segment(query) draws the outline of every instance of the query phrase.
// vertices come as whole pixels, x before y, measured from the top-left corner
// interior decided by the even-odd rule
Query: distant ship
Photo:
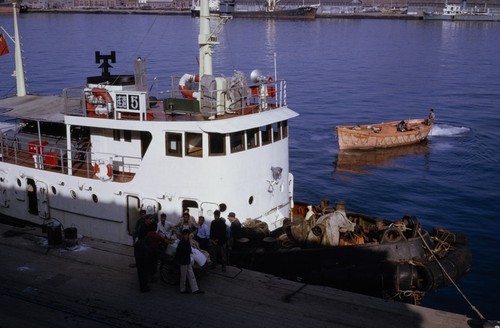
[[[481,9],[476,7],[469,9],[466,8],[466,2],[464,1],[462,5],[456,4],[446,4],[441,13],[433,13],[423,12],[423,20],[440,20],[463,21],[500,21],[500,13],[495,13],[491,12],[489,8],[485,8]]]
[[[289,19],[316,19],[316,13],[320,5],[319,4],[309,5],[302,5],[294,8],[290,8],[278,5],[280,0],[266,0],[264,4],[259,5],[259,10],[244,10],[236,8],[232,15],[233,17],[244,18],[266,18]],[[218,0],[210,0],[210,12],[218,12],[220,4]],[[192,16],[199,16],[199,7],[196,0],[192,7]],[[234,6],[234,1],[221,1],[222,4]]]

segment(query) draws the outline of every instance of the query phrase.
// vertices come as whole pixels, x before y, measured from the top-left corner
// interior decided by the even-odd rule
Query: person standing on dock
[[[210,231],[208,226],[205,222],[205,220],[204,216],[199,216],[198,223],[199,227],[197,232],[195,236],[195,240],[199,243],[200,248],[203,250],[208,251],[209,247]]]
[[[137,240],[134,244],[134,254],[138,276],[140,288],[141,293],[149,292],[150,290],[148,283],[150,278],[150,256],[149,249],[147,243],[145,239],[146,235],[146,232],[143,228],[137,235]]]
[[[190,239],[190,235],[191,233],[189,229],[185,229],[181,231],[182,237],[177,247],[176,254],[176,259],[180,267],[180,292],[184,294],[189,292],[186,289],[186,280],[188,281],[190,289],[193,294],[200,294],[204,291],[199,290],[194,272],[192,267],[191,256],[192,251]]]
[[[214,269],[219,261],[219,259],[222,266],[222,271],[225,272],[226,271],[227,257],[227,253],[226,245],[227,241],[226,226],[225,222],[220,216],[220,211],[216,210],[214,213],[214,219],[211,223],[210,228],[210,242],[212,251],[211,258],[213,262]]]
[[[138,238],[138,234],[145,224],[146,211],[142,209],[141,209],[139,213],[139,218],[135,225],[135,227],[132,237],[133,235],[133,242],[135,245],[135,243]]]
[[[232,248],[235,240],[241,237],[242,231],[242,225],[238,218],[236,216],[234,212],[230,212],[228,215],[228,219],[230,222],[230,233],[229,248]]]

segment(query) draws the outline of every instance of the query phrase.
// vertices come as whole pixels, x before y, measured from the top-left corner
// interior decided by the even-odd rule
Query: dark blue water
[[[471,303],[487,318],[498,319],[500,285],[498,274],[500,267],[499,243],[500,219],[499,165],[500,109],[500,23],[322,19],[310,22],[251,20],[234,20],[228,24],[219,38],[222,43],[216,50],[214,71],[232,75],[233,70],[240,69],[247,73],[256,68],[273,76],[275,59],[278,77],[288,80],[288,104],[301,115],[290,123],[291,167],[295,177],[295,198],[316,203],[323,198],[345,200],[349,209],[393,218],[409,213],[417,215],[425,227],[444,226],[466,234],[473,252],[473,269],[457,286]],[[116,73],[132,72],[132,62],[138,56],[146,57],[150,77],[166,83],[169,76],[196,72],[198,20],[188,17],[124,15],[55,15],[30,13],[19,18],[23,38],[26,76],[30,93],[60,94],[62,88],[82,85],[86,76],[100,74],[94,61],[94,51],[117,51],[118,62],[114,65]],[[388,121],[426,116],[429,108],[435,108],[437,124],[427,145],[407,148],[397,152],[380,152],[363,156],[339,154],[334,131],[336,125]],[[475,318],[475,313],[455,288],[451,287],[427,294],[423,305],[469,315]],[[12,55],[0,57],[0,96],[12,93],[14,89]],[[8,31],[12,31],[12,18],[0,15],[0,22]],[[355,165],[342,164],[354,159]]]

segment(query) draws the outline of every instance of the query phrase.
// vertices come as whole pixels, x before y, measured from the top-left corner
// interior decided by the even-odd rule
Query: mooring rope
[[[462,296],[472,309],[476,312],[480,319],[485,320],[485,318],[481,313],[468,299],[455,282],[447,272],[436,256],[435,256],[433,251],[429,246],[423,236],[420,230],[417,231],[425,246],[431,253],[439,266],[449,280],[450,280],[452,284]]]

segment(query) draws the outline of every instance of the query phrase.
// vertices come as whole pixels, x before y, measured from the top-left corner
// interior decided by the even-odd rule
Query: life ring
[[[402,240],[403,236],[401,231],[399,229],[395,228],[390,228],[385,230],[384,230],[380,238],[380,243],[383,244],[396,243]]]
[[[94,165],[95,176],[104,181],[105,180],[109,180],[112,178],[113,174],[113,169],[111,164],[102,162],[96,162]]]
[[[187,88],[186,84],[189,83],[195,82],[199,82],[199,77],[198,75],[190,74],[187,73],[183,75],[179,81],[179,89],[182,95],[187,99],[194,99],[194,98],[198,99],[199,97],[199,93]]]

